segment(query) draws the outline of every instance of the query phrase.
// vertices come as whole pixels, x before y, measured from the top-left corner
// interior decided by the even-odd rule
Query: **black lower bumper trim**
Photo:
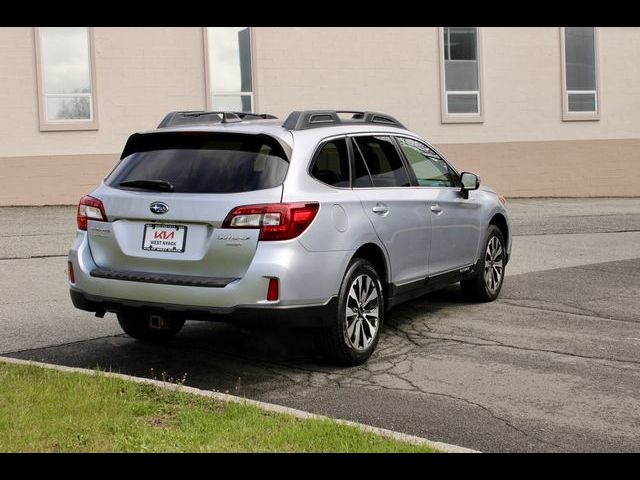
[[[185,275],[166,274],[143,272],[124,271],[98,267],[89,272],[92,277],[119,280],[161,284],[216,288],[223,288],[230,283],[238,279],[235,278],[221,278]]]
[[[325,326],[335,319],[337,311],[337,297],[333,297],[327,304],[318,306],[291,307],[277,306],[266,306],[227,308],[178,305],[153,302],[145,302],[96,296],[87,294],[71,287],[70,292],[71,299],[75,307],[81,310],[99,313],[137,310],[152,311],[159,314],[178,315],[191,320],[217,321],[231,323],[241,326],[296,327],[316,327]]]

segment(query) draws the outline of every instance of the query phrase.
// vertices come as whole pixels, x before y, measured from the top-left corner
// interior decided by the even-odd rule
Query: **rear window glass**
[[[281,185],[284,180],[288,167],[287,157],[281,145],[274,138],[264,135],[257,135],[197,132],[166,132],[168,133],[137,134],[130,137],[123,154],[123,158],[105,181],[110,187],[132,189],[119,185],[123,182],[138,180],[159,180],[171,183],[176,193],[232,193],[266,189]]]

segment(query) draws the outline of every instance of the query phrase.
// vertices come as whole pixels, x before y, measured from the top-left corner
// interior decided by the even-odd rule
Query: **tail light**
[[[77,226],[79,230],[87,230],[87,226],[88,220],[107,221],[103,203],[99,200],[90,196],[85,196],[80,199],[77,212]]]
[[[319,202],[299,202],[297,203],[260,204],[236,207],[228,214],[223,223],[222,228],[260,228],[259,240],[289,240],[297,237],[305,231],[314,219],[319,209]]]

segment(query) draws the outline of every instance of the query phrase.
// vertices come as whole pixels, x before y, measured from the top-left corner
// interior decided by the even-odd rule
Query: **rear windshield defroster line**
[[[124,150],[121,161],[105,180],[106,184],[115,188],[136,190],[136,187],[122,187],[121,183],[150,180],[166,182],[174,186],[174,193],[236,193],[277,187],[283,183],[288,167],[288,158],[282,146],[278,140],[267,135],[209,132],[160,132],[162,133],[135,134],[130,137]]]

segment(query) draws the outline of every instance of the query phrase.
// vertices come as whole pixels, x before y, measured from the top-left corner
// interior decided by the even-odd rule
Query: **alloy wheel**
[[[485,255],[484,270],[484,278],[487,289],[493,294],[499,289],[502,279],[504,271],[504,258],[502,245],[497,236],[492,236],[488,243]]]
[[[379,326],[379,296],[375,281],[368,274],[361,274],[354,279],[350,287],[346,304],[346,317],[345,336],[350,346],[359,351],[364,351],[370,346],[376,337]]]

